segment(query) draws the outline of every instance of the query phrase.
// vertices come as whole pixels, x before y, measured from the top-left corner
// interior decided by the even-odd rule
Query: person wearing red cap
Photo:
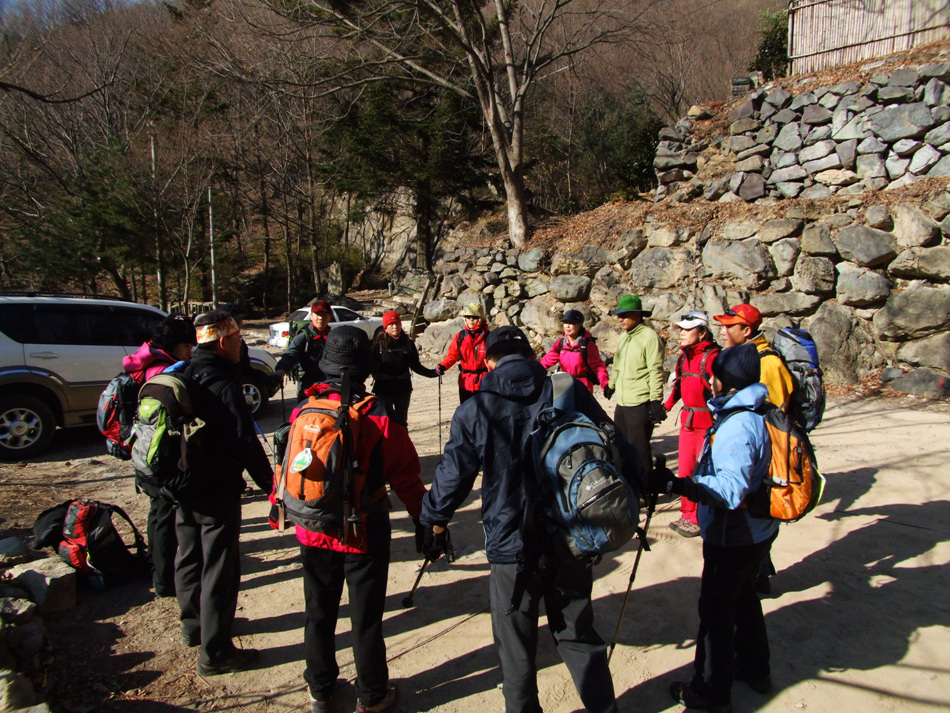
[[[781,358],[768,342],[760,328],[762,320],[760,312],[750,304],[739,304],[714,317],[722,325],[720,333],[725,348],[751,343],[755,346],[760,358],[761,372],[760,381],[768,388],[768,396],[767,400],[784,412],[788,412],[793,388],[793,381],[791,375]],[[756,584],[756,590],[764,595],[771,592],[770,576],[776,572],[770,557],[770,548],[762,560]]]
[[[276,365],[275,375],[282,380],[288,371],[298,366],[302,372],[297,385],[297,398],[298,402],[304,399],[306,389],[316,383],[323,381],[324,375],[319,365],[330,329],[330,323],[332,319],[331,305],[325,300],[316,299],[310,302],[310,324],[294,337]]]
[[[383,331],[378,334],[373,342],[372,347],[375,363],[373,393],[384,403],[391,414],[394,421],[404,426],[408,426],[408,412],[411,399],[412,385],[410,370],[424,377],[432,378],[438,375],[436,371],[422,366],[416,346],[403,329],[400,315],[393,309],[383,315]]]

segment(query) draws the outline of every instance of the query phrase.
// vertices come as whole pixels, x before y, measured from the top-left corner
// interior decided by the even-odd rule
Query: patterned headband
[[[232,336],[240,333],[240,328],[231,316],[213,324],[197,326],[197,343],[202,344],[216,341],[221,338]]]

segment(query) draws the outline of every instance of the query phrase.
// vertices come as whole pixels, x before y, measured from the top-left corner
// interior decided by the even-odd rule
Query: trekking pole
[[[268,441],[260,426],[257,421],[252,419],[258,433],[263,440],[269,451],[274,460],[275,464],[277,460],[275,452]]]
[[[608,665],[619,638],[620,630],[642,554],[643,550],[650,551],[650,547],[647,540],[647,535],[651,519],[655,509],[658,496],[658,493],[651,493],[647,506],[647,515],[643,529],[638,527],[636,532],[639,544],[634,564],[629,578],[626,592],[612,641],[609,646],[607,659]],[[665,456],[659,455],[656,460],[656,469],[665,468]]]
[[[280,387],[281,398],[282,416],[282,423],[286,423],[286,415],[284,397],[284,388],[283,379],[281,376]]]
[[[409,608],[413,606],[414,594],[418,586],[427,566],[430,562],[429,558],[426,557],[420,569],[410,592],[402,601],[402,606],[405,608]]]
[[[442,376],[440,373],[438,376],[438,436],[439,444],[440,464],[442,459],[442,419],[441,396]]]

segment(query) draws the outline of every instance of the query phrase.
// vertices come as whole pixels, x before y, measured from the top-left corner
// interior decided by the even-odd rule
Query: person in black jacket
[[[176,530],[179,543],[175,579],[182,629],[182,642],[188,646],[200,646],[197,670],[200,675],[214,675],[250,668],[258,658],[257,650],[235,648],[231,634],[240,583],[239,539],[241,519],[240,497],[245,488],[243,471],[247,470],[257,485],[266,492],[270,492],[273,474],[268,458],[257,436],[239,383],[241,343],[240,328],[226,311],[216,310],[199,316],[195,321],[198,345],[183,375],[194,382],[195,411],[208,425],[211,437],[203,439],[207,446],[198,453],[189,453],[190,485],[179,497]]]
[[[395,422],[408,426],[408,413],[412,389],[411,371],[431,379],[438,375],[434,369],[429,369],[421,365],[417,349],[414,343],[403,330],[400,316],[396,311],[390,310],[383,315],[383,331],[374,339],[372,347],[375,363],[373,393],[383,401],[393,416]]]
[[[332,310],[330,304],[324,300],[313,300],[310,305],[310,317],[311,323],[293,338],[276,365],[275,375],[282,380],[288,371],[299,365],[301,373],[297,387],[297,402],[304,400],[306,388],[324,380],[325,376],[319,365],[330,329],[330,323],[332,319]]]
[[[491,566],[490,599],[494,642],[500,656],[507,713],[533,713],[539,710],[535,657],[537,645],[539,605],[543,599],[549,625],[559,653],[570,671],[584,707],[593,713],[613,713],[617,708],[604,642],[594,629],[591,596],[593,576],[591,558],[557,561],[552,552],[541,555],[542,567],[519,575],[519,555],[522,550],[521,528],[525,504],[522,446],[532,425],[532,407],[541,396],[547,376],[522,330],[508,325],[488,333],[486,359],[489,370],[480,383],[479,391],[457,409],[452,420],[451,436],[429,492],[425,495],[420,521],[424,529],[424,553],[429,560],[437,560],[444,548],[446,525],[470,492],[479,471],[483,470],[481,515],[485,533],[487,556]],[[583,383],[573,382],[574,407],[599,424],[610,421]],[[639,460],[626,443],[619,443],[638,483],[642,482]],[[518,607],[508,615],[519,576],[527,577]]]

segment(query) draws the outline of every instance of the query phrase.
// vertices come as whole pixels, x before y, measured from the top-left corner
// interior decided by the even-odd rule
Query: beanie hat
[[[320,313],[324,313],[332,316],[332,312],[330,304],[324,300],[317,300],[311,304],[310,310],[310,314]]]
[[[214,342],[221,338],[240,334],[240,328],[232,316],[226,311],[220,309],[198,315],[195,321],[197,344],[204,344]]]
[[[725,325],[744,324],[750,327],[754,332],[758,330],[761,325],[762,320],[760,312],[756,308],[749,304],[740,304],[727,310],[724,314],[714,316],[714,319]]]
[[[749,343],[723,349],[716,357],[712,364],[713,375],[722,385],[725,392],[732,389],[740,390],[760,381],[761,372],[760,359],[756,345]]]
[[[476,317],[481,319],[485,319],[485,314],[483,306],[480,302],[472,302],[465,306],[462,312],[462,317]]]
[[[561,322],[566,324],[583,325],[584,321],[582,313],[578,310],[574,309],[570,309],[565,312],[561,320]]]
[[[365,380],[373,370],[373,360],[371,348],[368,337],[364,331],[351,325],[344,325],[332,329],[327,337],[319,367],[327,376],[342,376],[344,369],[348,369],[351,376],[354,380],[361,381]]]
[[[394,310],[390,310],[385,313],[382,318],[383,327],[386,328],[392,324],[397,323],[401,323],[401,318],[398,312]]]

